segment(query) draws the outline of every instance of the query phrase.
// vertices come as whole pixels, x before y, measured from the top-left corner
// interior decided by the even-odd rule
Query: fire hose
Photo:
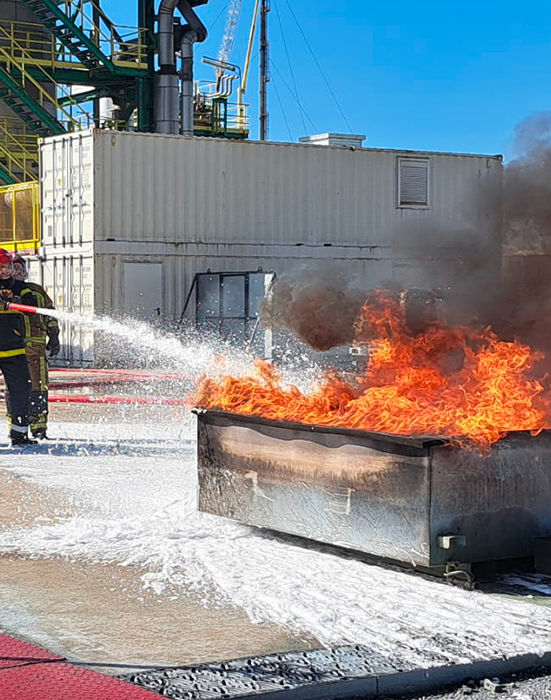
[[[119,405],[171,406],[184,407],[189,405],[186,399],[155,397],[135,397],[113,396],[102,396],[98,397],[86,395],[50,395],[48,398],[48,403],[78,404]],[[5,398],[5,392],[0,392],[0,398]]]
[[[59,396],[54,395],[49,397],[49,403],[56,403],[95,404],[111,404],[140,405],[187,406],[188,402],[184,399],[155,397],[138,397],[106,396],[96,397],[87,395]]]
[[[39,313],[47,315],[55,315],[50,313],[48,309],[39,308],[39,307],[28,306],[17,302],[8,301],[5,302],[7,309],[15,311],[20,311],[26,313],[36,314]]]
[[[54,396],[49,396],[49,402],[58,403],[105,404],[117,404],[160,405],[183,406],[187,405],[186,399],[170,398],[144,397],[130,397],[108,396],[98,397],[77,395],[69,396]],[[30,306],[16,302],[6,301],[6,307],[10,310],[33,314],[41,313],[47,315],[55,315],[49,313],[48,309]],[[141,379],[150,378],[149,375],[138,375]],[[173,378],[179,375],[166,375],[166,378]]]

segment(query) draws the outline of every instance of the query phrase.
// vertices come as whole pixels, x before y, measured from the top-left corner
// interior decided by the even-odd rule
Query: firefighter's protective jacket
[[[29,315],[25,317],[27,328],[26,327],[27,345],[34,345],[38,343],[46,343],[48,338],[51,333],[59,333],[59,325],[57,319],[47,316],[39,314]],[[41,308],[51,309],[55,308],[52,300],[42,286],[31,282],[23,282],[36,299],[36,305]]]
[[[25,354],[26,344],[26,334],[28,329],[26,321],[27,315],[17,311],[7,310],[0,308],[0,359]],[[0,279],[0,289],[8,289],[12,292],[14,297],[20,299],[22,303],[31,306],[37,306],[37,300],[34,294],[30,289],[27,283],[10,278],[6,280]]]

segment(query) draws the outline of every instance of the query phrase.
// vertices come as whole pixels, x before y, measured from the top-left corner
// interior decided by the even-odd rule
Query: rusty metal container
[[[529,433],[513,433],[495,445],[487,457],[452,445],[447,441],[429,436],[409,437],[275,421],[217,411],[197,411],[198,439],[199,507],[203,512],[381,557],[426,567],[442,566],[451,561],[467,563],[533,556],[536,538],[551,535],[551,432],[545,432],[534,438]]]

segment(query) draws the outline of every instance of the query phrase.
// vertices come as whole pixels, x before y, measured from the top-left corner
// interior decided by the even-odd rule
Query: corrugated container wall
[[[45,269],[50,270],[53,260],[70,259],[74,270],[85,260],[86,280],[80,308],[86,311],[114,311],[131,314],[136,307],[137,279],[151,279],[142,316],[154,311],[168,318],[179,318],[195,273],[208,271],[255,270],[259,267],[281,274],[297,267],[322,264],[362,277],[367,287],[390,279],[415,286],[440,286],[467,272],[454,247],[454,242],[476,236],[495,257],[496,275],[500,264],[502,158],[498,157],[327,147],[315,145],[268,143],[96,131],[45,139],[41,146],[41,159]],[[75,307],[75,289],[56,301],[64,308]]]

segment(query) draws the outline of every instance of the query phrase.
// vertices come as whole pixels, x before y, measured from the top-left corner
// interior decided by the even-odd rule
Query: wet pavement
[[[356,644],[371,640],[379,659],[391,659],[396,667],[413,668],[416,661],[427,664],[511,653],[516,649],[530,651],[534,642],[551,651],[551,619],[545,609],[551,599],[551,580],[522,574],[505,578],[475,594],[455,590],[444,584],[291,545],[238,526],[221,526],[182,517],[191,506],[180,496],[190,485],[182,478],[194,472],[193,428],[184,409],[173,408],[161,415],[143,407],[54,405],[52,435],[61,439],[40,447],[33,455],[19,454],[0,444],[0,600],[0,628],[75,661],[90,663],[112,675],[140,672],[140,668],[182,666],[319,648],[323,644]],[[540,616],[533,603],[545,606]]]
[[[63,557],[43,557],[31,558],[10,554],[0,556],[0,629],[32,641],[72,660],[92,663],[128,666],[182,665],[290,650],[300,650],[316,646],[315,641],[306,635],[293,635],[287,629],[271,624],[252,624],[244,611],[236,607],[205,605],[198,593],[191,591],[161,597],[152,589],[144,588],[142,577],[146,571],[140,566],[86,562],[76,557],[74,561]],[[47,488],[9,470],[20,456],[0,451],[0,531],[18,527],[48,526],[66,521],[73,515],[78,504],[69,490]],[[98,407],[79,408],[77,412],[63,405],[53,409],[53,418],[61,419],[70,414],[73,421],[79,416],[83,422],[90,420],[120,420],[127,416],[127,409],[102,410]],[[115,674],[122,670],[114,667],[107,672]]]
[[[308,647],[306,642],[273,625],[252,625],[243,612],[237,609],[209,609],[191,596],[183,598],[161,598],[153,591],[143,591],[132,568],[69,562],[62,559],[46,560],[21,560],[14,557],[1,557],[0,562],[0,627],[9,633],[18,635],[72,660],[100,665],[121,665],[108,671],[117,675],[129,666],[178,666]]]

